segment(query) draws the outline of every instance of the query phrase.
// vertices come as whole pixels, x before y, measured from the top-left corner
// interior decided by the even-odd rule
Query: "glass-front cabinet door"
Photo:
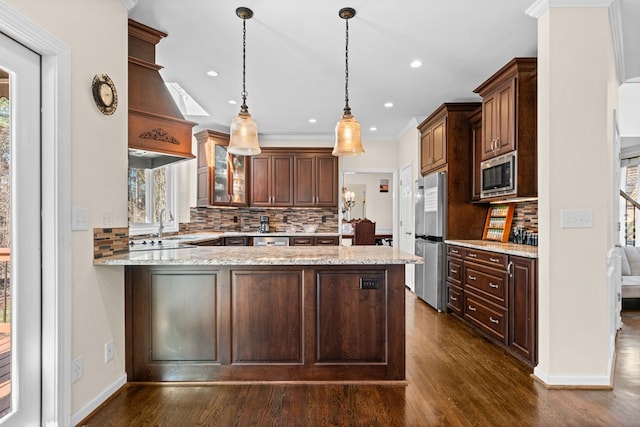
[[[228,153],[229,135],[211,130],[205,130],[195,134],[198,144],[198,206],[213,205],[223,205],[244,206],[248,205],[247,189],[248,179],[248,169],[245,156],[239,156]]]

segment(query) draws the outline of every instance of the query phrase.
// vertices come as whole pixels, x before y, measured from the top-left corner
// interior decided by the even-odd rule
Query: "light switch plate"
[[[561,228],[592,228],[592,209],[562,209],[561,212]]]
[[[74,207],[72,209],[72,230],[77,231],[88,230],[88,208]]]

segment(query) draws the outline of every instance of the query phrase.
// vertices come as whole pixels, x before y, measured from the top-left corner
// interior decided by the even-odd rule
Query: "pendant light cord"
[[[346,26],[345,39],[345,103],[344,114],[350,114],[349,100],[348,91],[348,79],[349,75],[348,58],[349,36],[349,19],[345,19]]]
[[[243,62],[242,71],[242,94],[241,92],[243,102],[241,106],[241,111],[245,113],[249,112],[246,103],[246,98],[248,94],[246,90],[246,64],[245,66],[246,58],[246,19],[243,19],[243,47],[242,64]]]

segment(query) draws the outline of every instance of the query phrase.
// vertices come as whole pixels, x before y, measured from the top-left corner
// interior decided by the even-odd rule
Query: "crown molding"
[[[127,10],[131,10],[134,6],[136,6],[139,0],[121,0],[121,1]]]
[[[583,8],[604,7],[608,7],[612,4],[614,0],[536,0],[525,12],[526,14],[537,19],[551,8]]]

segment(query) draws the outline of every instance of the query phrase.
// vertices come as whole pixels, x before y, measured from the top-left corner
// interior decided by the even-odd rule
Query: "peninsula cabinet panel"
[[[354,363],[371,362],[382,363],[386,361],[387,345],[385,325],[387,317],[385,299],[387,292],[384,276],[379,272],[346,271],[336,272],[331,271],[317,273],[317,293],[318,297],[317,310],[317,363]],[[362,284],[366,281],[375,284],[375,288],[365,289]]]
[[[303,345],[303,302],[302,275],[301,271],[285,272],[263,271],[233,271],[231,281],[231,316],[234,326],[231,332],[232,352],[231,363],[302,363]]]
[[[126,369],[128,381],[375,381],[405,380],[405,305],[404,264],[381,265],[263,266],[126,266],[125,271],[125,317]]]

